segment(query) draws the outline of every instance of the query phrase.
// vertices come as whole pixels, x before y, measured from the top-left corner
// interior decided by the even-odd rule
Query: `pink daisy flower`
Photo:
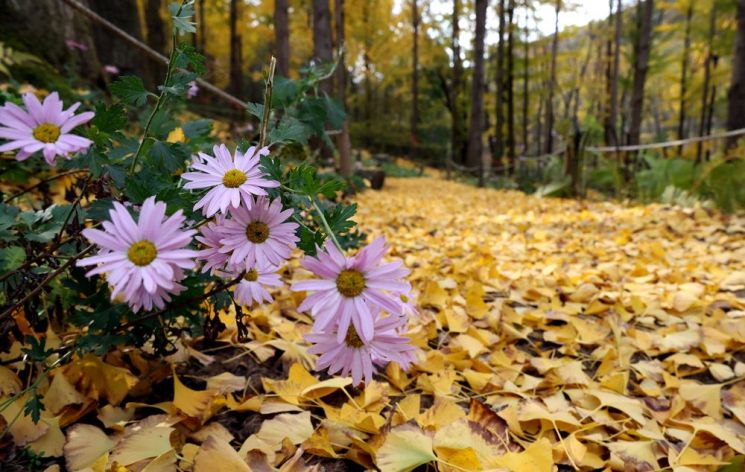
[[[225,216],[218,215],[215,221],[207,224],[200,228],[200,233],[196,238],[199,242],[203,244],[204,248],[197,253],[197,258],[205,262],[202,268],[202,272],[210,271],[212,275],[225,268],[230,255],[219,251],[223,245],[219,242],[226,236],[222,231],[225,221]]]
[[[45,159],[50,165],[54,165],[57,155],[69,158],[70,153],[87,150],[93,142],[89,139],[69,133],[75,128],[91,120],[94,116],[94,112],[85,112],[78,115],[73,114],[81,104],[76,103],[66,110],[63,110],[63,103],[59,98],[57,92],[53,92],[44,99],[42,104],[33,93],[27,93],[22,96],[26,110],[8,101],[0,110],[0,138],[10,140],[0,146],[0,152],[4,152],[19,149],[16,155],[17,161],[23,161],[37,151],[42,151]]]
[[[258,197],[250,208],[240,207],[231,210],[231,218],[226,219],[221,231],[225,236],[220,242],[222,246],[220,252],[230,254],[228,264],[243,267],[249,270],[255,266],[280,266],[290,255],[299,239],[295,234],[298,224],[291,222],[285,222],[293,213],[293,209],[282,210],[282,204],[278,198],[270,203],[266,197]]]
[[[174,287],[168,290],[162,287],[158,287],[154,293],[150,293],[142,286],[137,290],[135,294],[131,299],[131,307],[134,312],[138,312],[143,306],[148,312],[154,308],[163,309],[166,303],[171,301],[171,295],[177,295],[187,288],[179,283],[184,277],[183,271],[179,268],[174,268]]]
[[[338,327],[328,331],[309,333],[304,337],[314,345],[308,349],[308,353],[315,354],[320,354],[316,364],[316,370],[322,370],[328,368],[328,373],[333,375],[341,371],[342,377],[351,374],[354,385],[358,385],[363,377],[366,384],[371,382],[376,365],[383,366],[392,361],[398,363],[405,371],[414,360],[415,347],[410,344],[410,339],[402,335],[401,331],[405,328],[406,320],[401,316],[390,316],[383,318],[378,313],[373,318],[374,336],[368,341],[363,341],[353,325],[349,325],[347,329],[341,332],[340,337]]]
[[[204,216],[210,217],[219,211],[225,213],[229,207],[238,208],[243,200],[245,207],[250,208],[252,204],[252,196],[267,196],[266,188],[274,188],[279,186],[278,182],[264,178],[265,174],[259,168],[260,156],[270,154],[267,146],[257,151],[256,147],[249,148],[245,155],[236,149],[233,157],[226,146],[222,144],[213,148],[215,157],[200,152],[191,167],[196,172],[186,172],[181,177],[189,182],[184,185],[184,189],[211,189],[194,205],[194,210],[202,209]]]
[[[136,312],[143,306],[161,306],[170,298],[170,294],[177,294],[184,288],[177,283],[183,278],[183,270],[195,267],[196,251],[183,248],[191,242],[194,230],[181,230],[185,219],[180,210],[168,218],[165,214],[167,204],[155,201],[155,197],[150,197],[143,203],[139,216],[139,221],[135,222],[123,205],[115,202],[110,214],[111,220],[102,222],[104,230],[90,229],[83,230],[83,236],[103,249],[98,255],[82,259],[77,262],[78,266],[97,266],[87,272],[87,276],[105,273],[112,290],[112,300],[120,295]],[[143,291],[149,295],[143,298]]]
[[[400,260],[388,263],[381,263],[382,258],[388,248],[384,237],[380,237],[351,257],[346,257],[328,240],[325,245],[326,252],[318,250],[316,257],[305,257],[301,262],[302,266],[321,278],[295,282],[290,289],[297,291],[316,291],[304,300],[297,311],[310,311],[315,320],[314,330],[326,330],[338,319],[338,342],[342,341],[351,322],[363,341],[368,342],[372,340],[374,333],[373,312],[377,309],[385,310],[392,315],[399,315],[402,311],[400,295],[409,295],[411,286],[403,279],[409,272]]]
[[[266,287],[281,287],[282,283],[276,267],[270,266],[264,267],[255,267],[247,271],[234,290],[234,296],[237,303],[243,306],[250,306],[255,303],[270,302],[273,300]],[[238,276],[236,272],[232,277]]]

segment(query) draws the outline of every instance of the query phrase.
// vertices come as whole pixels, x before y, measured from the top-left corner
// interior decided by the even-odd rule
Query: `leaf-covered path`
[[[727,218],[704,211],[654,206],[625,207],[612,203],[587,203],[570,200],[542,199],[515,192],[485,190],[427,178],[389,181],[384,192],[367,192],[360,197],[362,227],[373,233],[384,230],[413,271],[411,280],[420,293],[421,318],[415,331],[417,343],[425,349],[414,386],[420,392],[463,401],[476,397],[491,406],[506,423],[512,444],[525,446],[541,438],[552,443],[552,454],[529,448],[530,456],[587,469],[634,464],[633,470],[655,470],[668,465],[710,468],[736,453],[745,454],[745,222],[744,218]],[[505,465],[503,460],[479,455],[480,466]]]
[[[46,408],[38,425],[21,415],[24,397],[2,412],[14,444],[51,457],[70,470],[113,470],[202,471],[223,470],[362,470],[404,471],[431,464],[448,471],[509,470],[519,472],[551,472],[558,463],[565,469],[657,470],[672,466],[676,472],[715,470],[745,453],[745,219],[698,210],[537,198],[514,192],[486,190],[432,178],[388,179],[384,191],[359,194],[361,227],[372,237],[387,235],[397,256],[409,265],[419,314],[413,318],[410,335],[420,350],[417,365],[408,374],[391,365],[363,390],[351,385],[351,380],[314,373],[303,334],[309,332],[311,318],[294,310],[304,295],[284,289],[274,293],[276,301],[242,314],[248,341],[238,342],[234,314],[219,314],[226,327],[215,346],[183,339],[176,354],[165,361],[130,348],[101,357],[88,355],[52,372],[50,384],[40,384]],[[0,400],[20,391],[21,362],[0,368]],[[284,276],[295,280],[307,277],[295,258]],[[50,347],[58,346],[61,338],[50,333]],[[0,360],[11,359],[21,348],[16,346]]]

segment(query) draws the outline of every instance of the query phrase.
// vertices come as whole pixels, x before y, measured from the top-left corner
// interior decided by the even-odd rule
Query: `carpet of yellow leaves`
[[[222,347],[207,349],[184,339],[170,362],[181,362],[172,379],[169,365],[133,351],[109,354],[104,360],[88,355],[54,372],[44,388],[47,407],[38,426],[23,416],[9,428],[15,443],[50,456],[64,456],[66,470],[169,471],[359,470],[405,471],[432,466],[444,471],[500,470],[520,472],[571,470],[698,471],[740,467],[745,453],[745,218],[714,215],[702,210],[541,199],[514,192],[486,190],[433,178],[389,179],[384,190],[359,195],[361,227],[372,236],[387,235],[396,255],[409,265],[420,314],[412,320],[410,334],[421,351],[415,368],[406,374],[393,365],[363,390],[352,387],[351,380],[314,374],[302,337],[312,320],[292,309],[303,296],[282,290],[275,303],[243,315],[252,341],[238,343],[231,314],[219,315],[227,324]],[[13,365],[0,369],[0,396],[8,396],[22,388]],[[18,401],[1,414],[9,424],[22,407]],[[285,275],[291,278],[307,277],[295,260]],[[262,373],[235,367],[241,365],[268,366]],[[167,395],[156,395],[165,384]],[[213,366],[204,376],[202,366]]]

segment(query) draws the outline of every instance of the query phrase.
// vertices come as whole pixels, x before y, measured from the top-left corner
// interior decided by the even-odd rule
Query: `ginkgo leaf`
[[[244,377],[235,375],[229,372],[224,372],[220,374],[207,379],[207,386],[206,390],[219,393],[223,393],[239,391],[243,391],[246,387],[247,379]]]
[[[216,396],[216,392],[208,390],[200,391],[192,390],[183,384],[174,371],[173,375],[174,391],[173,405],[185,414],[189,416],[202,419],[207,411],[212,401]]]
[[[90,468],[93,464],[103,456],[108,456],[109,451],[113,450],[114,444],[104,432],[97,427],[87,424],[81,423],[72,426],[66,430],[66,442],[63,448],[65,460],[68,470],[73,471],[77,471]]]
[[[376,464],[382,472],[408,472],[419,466],[437,460],[433,450],[433,442],[431,437],[426,434],[419,428],[410,424],[406,424],[394,428],[386,434],[384,442],[376,452]]]
[[[140,472],[178,472],[177,462],[178,458],[176,451],[172,449],[167,451],[154,459],[145,466]]]
[[[248,464],[241,459],[241,455],[237,452],[227,443],[211,435],[203,442],[194,459],[194,472],[213,472],[218,466],[220,471],[231,472],[252,472]]]
[[[659,465],[657,458],[653,449],[654,441],[638,441],[634,442],[628,441],[619,441],[607,444],[607,446],[611,452],[611,461],[622,469],[629,467],[636,471],[644,471],[649,472],[659,470]]]
[[[721,408],[721,384],[711,384],[707,385],[694,383],[690,382],[680,386],[679,391],[680,396],[690,404],[704,413],[713,418],[718,419],[722,417]]]
[[[79,404],[85,402],[85,397],[75,389],[65,376],[62,371],[58,371],[54,376],[48,391],[45,393],[45,406],[51,413],[56,414],[60,412],[65,406],[73,404]]]
[[[311,417],[310,412],[306,411],[298,414],[292,414],[288,413],[278,415],[272,419],[264,421],[256,434],[249,436],[240,449],[239,453],[242,457],[252,449],[259,449],[269,454],[279,450],[282,446],[282,444],[285,439],[289,440],[291,444],[296,445],[301,443],[310,437],[313,433],[314,429],[311,423]]]
[[[0,365],[0,397],[5,396],[11,396],[19,392],[22,387],[22,383],[16,374],[16,373],[6,367]]]
[[[38,454],[47,457],[61,457],[63,454],[63,448],[66,441],[65,436],[60,429],[59,418],[54,417],[52,418],[43,418],[42,420],[48,427],[45,433],[40,437],[27,445],[28,448]]]
[[[552,447],[550,442],[547,438],[543,438],[528,446],[523,452],[511,452],[497,458],[492,461],[492,465],[506,468],[512,472],[551,472],[553,467]]]
[[[348,377],[338,377],[322,381],[307,387],[301,392],[301,396],[310,399],[320,398],[352,384],[352,379]]]
[[[171,426],[179,420],[164,415],[155,415],[146,418],[128,428],[120,442],[116,445],[111,454],[111,460],[123,465],[129,465],[141,460],[159,456],[172,449],[170,435],[175,429]]]

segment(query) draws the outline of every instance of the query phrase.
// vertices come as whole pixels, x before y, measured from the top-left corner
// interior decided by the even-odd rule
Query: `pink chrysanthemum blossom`
[[[37,151],[42,151],[45,159],[50,165],[54,165],[57,155],[69,158],[70,153],[87,150],[93,142],[89,139],[69,133],[75,128],[91,120],[94,116],[94,112],[85,112],[78,115],[73,114],[81,104],[76,103],[66,110],[63,110],[63,104],[57,93],[53,92],[44,99],[43,104],[33,93],[27,93],[22,96],[26,110],[8,101],[0,110],[0,138],[10,140],[0,146],[0,153],[18,149],[15,160],[22,161]]]
[[[277,267],[271,266],[257,266],[245,272],[243,278],[236,286],[234,292],[235,301],[242,306],[250,306],[255,303],[270,302],[274,299],[268,292],[267,287],[281,287],[282,283],[280,276],[277,272]],[[230,276],[235,277],[239,273],[235,273]]]
[[[174,269],[174,284],[172,288],[167,290],[159,286],[154,293],[149,293],[142,285],[131,298],[131,308],[135,313],[144,307],[148,312],[154,308],[163,309],[166,303],[171,301],[171,295],[177,295],[187,288],[179,283],[184,277],[184,272],[178,267]]]
[[[326,331],[309,333],[305,335],[306,339],[315,344],[308,349],[308,353],[315,354],[320,354],[316,364],[316,370],[328,369],[329,374],[333,375],[340,371],[342,376],[346,376],[351,373],[354,385],[358,385],[364,376],[365,384],[370,383],[376,366],[383,366],[392,361],[398,363],[405,371],[414,360],[415,347],[410,344],[410,339],[402,335],[401,331],[405,328],[406,321],[404,317],[397,315],[392,315],[384,318],[375,313],[372,320],[374,328],[374,336],[368,341],[363,341],[352,324],[339,335],[339,327]]]
[[[225,269],[229,256],[230,255],[219,251],[223,245],[220,242],[225,236],[223,229],[225,221],[225,215],[218,215],[215,221],[207,224],[200,228],[200,233],[196,238],[199,242],[203,244],[204,248],[198,252],[198,258],[204,262],[201,272],[209,272],[214,275],[219,271]]]
[[[231,210],[231,218],[226,219],[221,231],[225,236],[220,242],[222,246],[220,252],[230,254],[228,263],[233,266],[239,266],[249,270],[255,266],[280,266],[290,255],[299,239],[295,234],[298,224],[291,222],[285,222],[293,213],[293,209],[282,210],[282,204],[278,198],[271,202],[265,197],[258,197],[250,208],[242,207]]]
[[[368,342],[374,338],[373,313],[375,309],[382,309],[393,315],[402,314],[401,300],[400,296],[410,294],[410,284],[403,279],[409,272],[400,260],[388,263],[381,263],[382,258],[388,248],[384,237],[380,237],[351,257],[346,257],[328,240],[325,245],[326,252],[318,250],[316,257],[305,257],[300,264],[321,278],[296,282],[290,287],[296,291],[316,291],[305,299],[297,311],[310,311],[315,320],[314,329],[318,331],[327,330],[334,322],[338,321],[338,341],[341,342],[351,322],[364,342]]]
[[[267,196],[266,188],[274,188],[279,186],[278,182],[265,178],[265,174],[259,168],[260,156],[269,155],[269,150],[265,147],[259,150],[252,146],[244,155],[237,149],[232,157],[226,145],[222,144],[213,148],[214,157],[200,152],[191,167],[195,172],[183,173],[182,178],[188,181],[184,186],[185,189],[211,189],[194,205],[194,210],[202,209],[204,216],[210,217],[219,211],[225,213],[229,207],[238,208],[242,200],[246,208],[251,208],[253,196]]]
[[[192,269],[196,264],[197,251],[184,248],[191,242],[195,230],[181,230],[185,219],[180,210],[168,218],[165,214],[167,204],[155,201],[155,197],[150,197],[143,203],[139,216],[139,221],[135,222],[124,206],[115,202],[114,207],[109,213],[112,221],[103,221],[103,230],[85,229],[82,235],[102,248],[98,255],[82,259],[77,262],[78,266],[97,266],[87,272],[87,276],[105,273],[112,290],[112,300],[121,295],[134,311],[153,305],[161,307],[169,298],[169,294],[177,294],[184,288],[177,283],[183,278],[183,269]],[[143,300],[143,289],[148,295]]]

